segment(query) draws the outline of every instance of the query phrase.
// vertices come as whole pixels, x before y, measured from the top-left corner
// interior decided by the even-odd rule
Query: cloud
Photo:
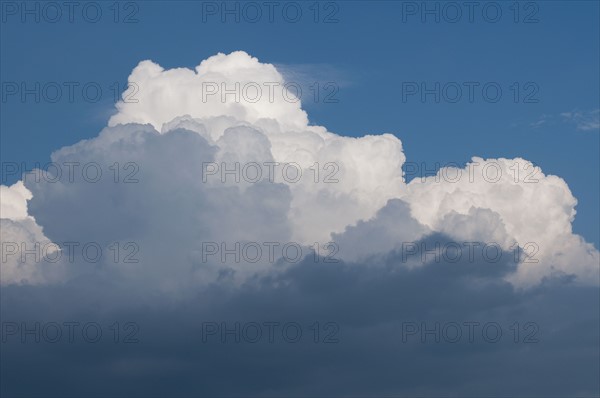
[[[554,125],[558,122],[567,123],[575,126],[577,130],[586,131],[596,131],[600,129],[600,109],[594,109],[596,110],[586,111],[575,110],[568,112],[564,112],[557,115],[552,115],[544,114],[535,122],[530,123],[530,127],[535,128],[541,128],[550,125]]]
[[[169,122],[178,116],[187,115],[198,118],[228,116],[254,123],[262,119],[276,119],[286,128],[304,128],[308,121],[307,114],[301,109],[299,100],[285,90],[283,77],[273,65],[261,63],[244,52],[238,51],[228,55],[219,54],[201,62],[194,70],[183,68],[165,70],[157,64],[149,60],[140,62],[130,75],[128,81],[138,86],[139,90],[134,97],[139,102],[130,102],[122,101],[117,104],[118,113],[109,119],[109,126],[128,123],[150,123],[159,131],[163,124]],[[260,95],[256,89],[257,85],[260,90]],[[290,94],[289,98],[283,95]]]
[[[434,176],[406,183],[401,169],[406,159],[400,140],[391,134],[344,137],[310,124],[300,102],[291,100],[282,89],[286,81],[273,65],[265,64],[243,52],[213,55],[194,69],[179,68],[167,70],[149,60],[140,62],[128,79],[138,87],[137,102],[129,102],[127,91],[105,129],[97,137],[53,152],[52,161],[57,164],[97,165],[106,174],[92,183],[79,176],[74,180],[28,179],[24,186],[1,191],[7,198],[6,213],[25,215],[24,199],[14,200],[15,194],[29,201],[29,210],[53,242],[96,242],[105,250],[115,242],[135,242],[144,260],[126,269],[109,267],[134,279],[144,263],[145,277],[153,280],[166,290],[173,291],[184,285],[204,284],[222,277],[222,266],[197,263],[202,256],[202,242],[293,242],[306,247],[339,243],[339,258],[354,261],[376,253],[384,255],[406,240],[417,240],[436,232],[448,234],[458,241],[485,241],[499,244],[504,251],[526,246],[534,251],[536,263],[522,265],[507,278],[517,286],[530,286],[557,272],[576,276],[577,282],[598,284],[598,251],[572,232],[576,201],[565,182],[559,177],[547,175],[524,159],[484,159],[475,157],[463,168],[443,168]],[[259,271],[270,271],[273,261],[232,266],[237,284]],[[243,94],[243,87],[249,84],[261,87],[278,87],[256,99]],[[135,172],[135,183],[115,182],[115,164],[123,175],[125,166]],[[3,278],[4,285],[16,280]]]
[[[0,210],[1,218],[16,220],[21,220],[28,217],[27,208],[27,200],[32,198],[31,193],[24,185],[21,181],[19,181],[11,186],[0,185],[0,194],[2,198],[2,202],[0,205]]]
[[[409,185],[407,200],[411,205],[412,213],[416,219],[435,231],[445,232],[458,239],[479,240],[498,243],[503,249],[508,250],[516,245],[523,247],[527,245],[535,251],[535,262],[524,264],[511,279],[514,283],[527,285],[538,282],[542,276],[558,271],[578,275],[583,282],[598,283],[598,267],[600,256],[594,247],[572,232],[572,223],[576,214],[575,207],[577,203],[564,180],[556,176],[543,174],[541,168],[524,159],[485,159],[474,157],[464,169],[443,168],[434,176],[428,177],[424,180],[414,179]]]
[[[571,122],[575,124],[578,130],[587,131],[595,131],[600,130],[600,109],[590,111],[586,112],[574,110],[574,111],[561,113],[560,116],[565,120]]]
[[[543,114],[540,117],[537,121],[530,123],[529,126],[533,128],[541,128],[542,126],[546,126],[553,123],[553,119],[552,115]]]
[[[48,264],[42,260],[42,252],[46,253],[46,257],[53,258],[58,248],[44,235],[42,226],[38,225],[35,219],[28,214],[27,200],[32,199],[32,194],[25,186],[21,180],[10,186],[0,185],[0,221],[1,267],[1,284],[40,284],[60,281],[64,276],[60,267],[48,268]]]
[[[442,167],[435,176],[406,182],[401,168],[406,160],[401,141],[392,134],[369,134],[354,139],[311,124],[300,103],[283,90],[267,91],[259,98],[211,90],[284,86],[286,81],[273,65],[265,64],[243,52],[212,56],[194,69],[165,69],[151,61],[141,61],[128,78],[138,89],[135,103],[127,91],[107,126],[98,136],[55,151],[50,157],[54,165],[78,165],[76,174],[37,169],[12,187],[0,187],[3,257],[0,289],[2,318],[17,330],[3,328],[3,377],[10,373],[12,382],[2,384],[2,394],[63,395],[67,385],[74,394],[183,395],[460,395],[476,394],[597,395],[599,251],[571,231],[577,202],[565,181],[522,159],[486,159],[475,157],[463,167]],[[301,342],[222,343],[220,339],[202,342],[204,324],[268,322],[297,322],[304,330]],[[75,321],[102,324],[104,336],[96,343],[22,344],[19,330],[33,320],[43,323]],[[403,342],[403,324],[428,326],[470,322],[499,324],[504,334],[500,343],[479,340],[422,344],[420,335]],[[17,241],[30,251],[37,241],[57,249],[40,260],[7,247]],[[115,344],[115,321],[120,332],[131,321],[137,344]],[[37,383],[31,383],[31,354],[38,359]],[[536,344],[523,342],[532,330],[524,325],[535,325]],[[332,330],[339,339],[335,344],[322,344]],[[335,329],[321,329],[330,321]]]
[[[65,395],[66,387],[77,395],[184,396],[263,396],[382,395],[405,396],[417,394],[480,396],[492,393],[504,396],[595,396],[598,391],[598,299],[598,288],[577,286],[565,279],[550,280],[522,292],[501,279],[516,266],[509,254],[491,266],[478,256],[470,263],[466,258],[457,263],[428,261],[417,268],[403,267],[400,252],[383,259],[369,258],[365,262],[325,264],[306,259],[281,273],[254,280],[233,290],[221,283],[198,291],[175,304],[171,298],[162,296],[140,300],[135,290],[96,278],[79,279],[62,286],[3,288],[1,305],[4,321],[33,328],[32,320],[39,320],[41,328],[51,322],[79,321],[73,343],[68,344],[65,326],[61,343],[32,343],[34,335],[25,337],[30,344],[21,344],[20,333],[7,336],[2,356],[13,377],[1,387],[6,396],[18,391],[33,396]],[[82,327],[95,321],[104,332],[96,344],[83,341]],[[283,326],[295,322],[303,333],[296,342],[295,333],[283,334]],[[448,237],[438,235],[428,238],[426,243],[451,241]],[[36,355],[39,372],[31,369],[31,353]],[[114,342],[115,321],[121,329],[118,344]],[[246,325],[259,325],[262,333],[256,334]],[[137,327],[123,331],[127,322],[133,322]],[[123,343],[124,336],[130,336],[138,342]],[[36,375],[36,383],[27,383],[32,372]],[[39,304],[51,299],[53,304],[50,308]],[[461,337],[455,338],[455,325],[459,325]],[[266,325],[273,324],[272,341]],[[496,338],[496,326],[500,327],[502,335]],[[209,335],[207,325],[217,329]],[[473,326],[470,338],[468,324]]]

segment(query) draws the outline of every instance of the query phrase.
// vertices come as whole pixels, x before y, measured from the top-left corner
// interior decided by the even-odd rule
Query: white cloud
[[[576,124],[578,130],[589,131],[595,131],[600,130],[600,109],[595,109],[597,110],[587,111],[588,112],[573,110],[575,111],[561,113],[560,115],[566,120],[572,122]]]
[[[0,218],[3,218],[15,220],[21,220],[28,217],[27,208],[27,200],[32,198],[31,192],[24,186],[21,180],[10,186],[0,185],[0,193],[2,200],[0,203]]]
[[[49,256],[56,252],[57,248],[44,234],[42,228],[37,224],[35,219],[28,215],[27,200],[32,199],[32,194],[24,185],[21,180],[10,186],[0,185],[0,216],[1,272],[2,284],[40,284],[60,280],[63,276],[61,270],[57,267],[52,270],[45,269],[47,264],[42,261],[41,253],[45,251]]]
[[[151,123],[159,131],[163,124],[169,122],[178,116],[187,115],[198,118],[229,116],[252,123],[262,119],[274,119],[287,129],[300,129],[306,126],[308,120],[307,115],[300,107],[300,102],[284,96],[289,93],[283,89],[284,81],[282,75],[270,64],[264,64],[243,52],[238,51],[228,55],[219,54],[201,62],[194,70],[183,68],[166,70],[157,64],[149,60],[141,62],[132,72],[128,80],[140,88],[135,97],[139,102],[119,102],[117,106],[119,113],[110,119],[109,126],[128,123]],[[255,103],[257,85],[262,91]]]
[[[33,198],[20,188],[11,188],[11,195],[22,195],[20,200],[11,200],[10,214],[24,215],[23,198],[30,200],[30,211],[53,241],[77,240],[101,242],[103,246],[115,241],[140,243],[140,264],[106,266],[116,277],[140,282],[138,286],[158,285],[159,289],[175,292],[201,284],[230,280],[241,283],[259,272],[272,272],[281,269],[268,261],[224,265],[216,261],[202,263],[201,242],[212,241],[296,242],[308,246],[333,239],[340,244],[340,257],[351,262],[397,249],[398,242],[421,239],[432,233],[441,233],[456,239],[496,242],[507,250],[513,245],[534,242],[539,246],[539,264],[521,264],[510,280],[516,285],[531,285],[554,273],[575,274],[582,283],[598,283],[598,251],[571,231],[576,202],[564,180],[529,167],[526,159],[474,159],[463,169],[443,169],[438,173],[461,172],[463,176],[456,183],[429,177],[422,182],[415,179],[406,185],[401,168],[406,159],[399,139],[390,134],[344,137],[309,124],[307,114],[281,90],[286,81],[273,65],[263,64],[241,51],[227,55],[219,54],[204,61],[194,70],[183,68],[166,70],[151,61],[142,61],[133,71],[128,80],[138,86],[137,103],[120,101],[108,127],[97,137],[62,149],[51,155],[54,162],[80,161],[107,164],[133,162],[139,166],[139,183],[128,185],[105,179],[96,184],[74,181],[27,183]],[[223,184],[218,172],[203,182],[203,169],[207,163],[232,167],[238,162],[242,166],[251,162],[261,165],[278,162],[272,183],[264,173],[259,182],[235,181],[230,175]],[[264,88],[278,84],[271,99],[266,89],[256,102],[243,95],[206,95],[206,87],[235,89],[236,85],[255,84]],[[303,177],[295,183],[283,177],[282,165],[299,164]],[[13,283],[15,279],[3,278],[2,283]]]
[[[503,249],[510,250],[516,243],[521,247],[528,245],[539,250],[534,257],[538,262],[522,264],[513,280],[515,283],[530,284],[537,282],[541,276],[556,272],[574,273],[585,280],[597,283],[600,258],[596,249],[572,233],[572,223],[576,214],[575,207],[577,202],[564,180],[556,176],[543,174],[540,168],[524,159],[485,159],[474,157],[461,172],[462,178],[452,182],[459,175],[455,169],[451,174],[446,168],[439,171],[437,175],[429,177],[423,182],[415,178],[408,186],[408,195],[404,198],[410,203],[413,216],[432,230],[444,232],[458,239],[480,240],[500,244]],[[440,174],[453,177],[440,178]],[[489,211],[481,213],[482,209]]]

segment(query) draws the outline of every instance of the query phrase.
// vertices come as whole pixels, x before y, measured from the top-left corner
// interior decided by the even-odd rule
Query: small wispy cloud
[[[553,123],[551,115],[543,114],[538,120],[529,124],[530,127],[535,128],[539,128]]]
[[[341,87],[349,87],[352,83],[352,79],[347,71],[335,65],[321,63],[317,64],[275,64],[276,68],[283,76],[287,82],[295,82],[307,87],[316,82],[332,82]]]
[[[576,110],[574,111],[561,113],[560,116],[566,121],[571,122],[575,124],[578,130],[587,131],[600,130],[600,109],[589,111],[580,111]]]
[[[596,110],[586,111],[575,110],[561,113],[557,115],[542,114],[535,122],[528,123],[530,127],[536,129],[553,125],[560,123],[567,123],[575,126],[577,130],[588,131],[600,130],[600,109],[594,109]]]

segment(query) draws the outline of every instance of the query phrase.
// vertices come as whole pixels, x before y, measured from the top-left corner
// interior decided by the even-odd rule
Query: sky
[[[80,2],[71,9],[63,3],[1,1],[0,78],[2,85],[0,128],[2,249],[0,310],[2,324],[1,391],[6,396],[337,396],[353,394],[364,396],[597,396],[599,367],[600,127],[600,5],[597,1],[447,2],[376,1],[224,2],[152,1]],[[297,181],[277,168],[273,181],[266,177],[268,162],[299,165],[303,176]],[[78,330],[71,342],[67,321],[102,330],[96,341]],[[68,162],[92,166],[90,173],[66,177]],[[278,243],[271,256],[251,257],[269,242]],[[39,256],[22,254],[37,242],[45,248]],[[63,166],[57,178],[48,162]],[[249,177],[257,165],[263,177]],[[238,170],[237,181],[226,170]],[[52,342],[57,327],[62,337]],[[268,86],[277,83],[270,99]]]

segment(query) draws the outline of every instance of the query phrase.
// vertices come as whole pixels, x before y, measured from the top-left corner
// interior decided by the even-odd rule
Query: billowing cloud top
[[[132,86],[131,91],[136,86],[143,88],[135,93],[135,97],[139,102],[121,102],[117,104],[118,113],[109,120],[109,126],[130,123],[149,123],[159,130],[166,123],[181,115],[190,115],[195,118],[227,116],[253,123],[263,119],[275,119],[286,129],[304,129],[308,123],[307,114],[301,108],[300,98],[295,97],[291,87],[284,89],[285,82],[282,76],[273,65],[260,63],[257,59],[240,50],[227,55],[221,53],[201,62],[195,69],[181,68],[166,70],[159,65],[149,60],[141,62],[132,72],[128,79]],[[122,98],[127,99],[127,94]]]
[[[107,126],[97,137],[54,152],[53,162],[129,166],[137,172],[135,184],[118,184],[106,177],[94,184],[77,177],[74,181],[29,180],[2,189],[2,242],[67,241],[94,241],[106,248],[113,242],[136,242],[142,261],[127,267],[105,266],[114,278],[136,279],[169,292],[220,281],[245,282],[259,273],[281,272],[275,261],[260,261],[243,264],[205,261],[205,242],[296,242],[304,247],[333,241],[337,257],[347,262],[369,263],[373,259],[410,248],[439,233],[460,244],[468,242],[493,243],[506,253],[519,249],[530,257],[518,259],[518,267],[504,277],[516,286],[532,286],[553,275],[570,275],[581,284],[598,284],[599,252],[571,231],[577,202],[563,179],[546,174],[523,159],[484,159],[476,157],[462,169],[444,168],[435,176],[406,182],[401,168],[406,160],[400,140],[390,133],[356,138],[337,135],[320,126],[311,125],[298,97],[273,65],[264,64],[242,51],[210,57],[195,68],[165,69],[151,61],[141,61],[128,78],[132,88],[125,92]],[[3,264],[2,284],[49,283],[93,271],[60,263],[17,261],[14,256]]]

